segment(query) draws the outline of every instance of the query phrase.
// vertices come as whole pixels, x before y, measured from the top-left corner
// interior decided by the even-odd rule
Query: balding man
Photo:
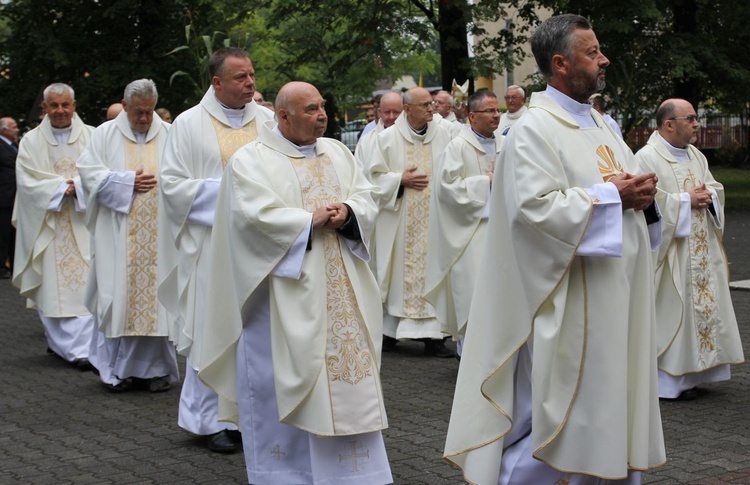
[[[207,325],[195,342],[202,341],[197,363],[200,378],[227,400],[223,418],[240,419],[249,481],[254,484],[299,483],[343,483],[384,484],[392,481],[381,432],[387,425],[379,376],[382,315],[376,282],[366,263],[369,258],[366,242],[377,212],[370,185],[345,144],[323,137],[327,122],[323,99],[314,85],[294,81],[281,88],[276,99],[276,127],[269,121],[254,142],[237,151],[223,174],[212,234],[212,267],[208,275]]]
[[[187,357],[185,380],[182,387],[178,417],[179,426],[194,434],[205,437],[209,450],[224,453],[241,451],[241,441],[232,424],[218,422],[218,396],[199,381],[190,356],[193,343],[193,330],[196,325],[211,325],[205,320],[206,276],[210,268],[211,235],[218,191],[224,168],[233,154],[241,147],[255,140],[261,124],[273,119],[273,113],[254,102],[255,86],[255,71],[246,51],[238,48],[223,48],[216,51],[209,60],[209,74],[213,82],[199,104],[178,116],[170,130],[161,170],[161,185],[168,231],[163,231],[161,244],[174,246],[179,254],[170,267],[160,266],[160,299],[175,316],[177,324],[172,336],[179,352]]]
[[[17,193],[15,213],[17,231],[13,283],[28,300],[28,306],[37,309],[44,327],[48,350],[83,369],[90,369],[89,346],[95,325],[94,318],[83,303],[91,252],[84,218],[86,206],[81,183],[75,164],[89,142],[93,127],[84,124],[76,112],[76,102],[73,88],[64,83],[55,83],[45,87],[42,108],[46,114],[39,126],[24,136],[19,147],[17,162]]]
[[[123,109],[122,103],[114,103],[110,105],[107,109],[106,114],[106,120],[109,121],[115,119]]]
[[[393,127],[380,133],[377,140],[378,150],[367,170],[369,178],[377,187],[380,210],[374,237],[376,272],[384,307],[384,348],[394,348],[398,339],[421,339],[425,344],[425,355],[451,358],[454,353],[445,347],[442,332],[433,307],[423,298],[426,267],[425,263],[431,179],[434,165],[451,139],[451,135],[433,120],[433,102],[428,90],[417,87],[409,89],[404,95],[404,111],[397,119]]]
[[[730,379],[730,365],[744,362],[743,351],[730,293],[727,262],[722,243],[724,224],[724,192],[722,184],[716,181],[710,172],[706,158],[694,145],[700,126],[694,107],[685,99],[668,99],[661,104],[656,113],[657,129],[636,156],[644,169],[656,172],[659,178],[657,198],[663,217],[663,239],[656,268],[656,297],[659,381],[659,396],[663,398],[689,400],[697,398],[697,385]]]
[[[392,126],[403,110],[403,105],[402,94],[397,92],[390,92],[384,94],[381,98],[378,109],[379,119],[374,130],[362,135],[359,140],[355,152],[355,156],[361,167],[366,167],[371,163],[370,160],[376,148],[377,135],[384,130]]]

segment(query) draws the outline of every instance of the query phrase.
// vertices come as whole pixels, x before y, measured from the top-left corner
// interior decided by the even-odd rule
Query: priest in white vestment
[[[388,92],[382,96],[377,110],[379,114],[379,119],[374,129],[365,134],[364,132],[359,139],[355,151],[355,158],[362,169],[363,169],[371,164],[370,160],[377,149],[377,135],[384,130],[392,126],[403,111],[403,103],[402,94],[398,92]]]
[[[419,87],[408,90],[404,95],[404,111],[397,119],[393,127],[379,134],[377,140],[378,149],[366,169],[369,179],[378,187],[376,196],[380,209],[374,235],[376,275],[384,305],[384,349],[393,348],[398,339],[422,339],[425,343],[425,354],[440,357],[451,357],[455,354],[443,344],[444,334],[433,307],[424,298],[429,205],[433,167],[451,139],[451,135],[433,120],[433,106],[429,92]]]
[[[451,335],[456,339],[463,335],[469,312],[477,272],[482,263],[481,254],[484,245],[489,214],[489,200],[495,161],[499,151],[499,145],[494,134],[500,119],[497,96],[489,90],[482,90],[472,95],[468,100],[470,128],[463,131],[450,142],[435,167],[430,204],[427,246],[425,286],[425,297],[434,307],[443,332]]]
[[[643,169],[656,172],[659,177],[657,199],[663,215],[663,240],[656,268],[656,302],[659,357],[659,395],[663,398],[690,400],[697,396],[696,385],[727,380],[731,377],[729,365],[744,362],[744,357],[729,287],[728,267],[722,240],[724,225],[724,189],[711,175],[706,158],[694,145],[700,125],[694,108],[687,100],[669,98],[657,110],[657,130],[636,156]]]
[[[506,137],[514,123],[518,121],[529,109],[525,106],[526,100],[526,96],[523,88],[516,85],[507,87],[504,99],[506,104],[507,110],[502,116],[496,134],[498,136]]]
[[[179,353],[186,356],[186,370],[179,403],[178,422],[180,427],[194,434],[206,437],[207,446],[212,452],[230,453],[241,451],[241,440],[235,425],[218,422],[218,396],[198,379],[190,354],[195,326],[204,325],[211,329],[211,322],[204,319],[207,276],[211,266],[210,260],[211,234],[218,191],[224,169],[232,155],[241,147],[255,140],[261,124],[273,119],[273,112],[260,106],[253,100],[255,86],[253,65],[246,52],[238,48],[222,48],[213,53],[208,65],[212,84],[199,104],[178,116],[170,128],[161,166],[160,182],[166,230],[159,233],[165,244],[175,245],[178,255],[171,266],[160,265],[159,297],[175,321],[172,338]]]
[[[84,293],[90,261],[89,235],[84,221],[86,204],[76,166],[76,161],[88,143],[93,127],[84,124],[75,112],[76,104],[73,88],[65,84],[58,83],[48,86],[44,91],[43,109],[46,114],[40,125],[24,136],[20,144],[16,165],[17,193],[13,220],[17,230],[13,283],[28,300],[27,307],[37,309],[43,325],[49,351],[76,365],[81,370],[90,369],[89,346],[94,328],[94,319],[84,303]]]
[[[220,418],[240,421],[249,482],[255,484],[302,483],[379,484],[392,482],[381,431],[387,424],[379,375],[382,313],[375,280],[368,266],[367,234],[371,231],[377,211],[370,186],[345,144],[322,137],[327,123],[323,99],[313,85],[294,81],[282,87],[276,99],[277,128],[270,122],[259,133],[258,140],[237,151],[224,172],[214,220],[206,315],[212,326],[197,327],[191,356],[200,370],[199,377],[220,395]]]
[[[654,173],[639,174],[632,152],[588,102],[589,95],[604,86],[604,72],[608,63],[587,20],[575,14],[550,17],[532,35],[532,51],[548,84],[547,91],[533,94],[528,112],[513,127],[500,156],[494,177],[487,239],[470,312],[444,456],[462,470],[465,480],[482,485],[548,483],[640,483],[640,472],[666,462],[657,391],[656,344],[652,250],[658,248],[660,229],[654,201],[656,178]]]
[[[464,129],[464,124],[459,120],[454,112],[454,99],[448,91],[442,90],[436,93],[433,98],[434,104],[434,111],[433,115],[439,126],[440,126],[450,133],[452,137],[456,136]]]
[[[153,115],[158,95],[153,80],[141,79],[127,84],[122,102],[124,109],[116,118],[97,127],[88,146],[77,163],[87,204],[86,222],[93,241],[91,270],[86,291],[86,304],[95,316],[98,328],[92,339],[90,360],[99,372],[101,381],[116,393],[140,387],[155,393],[170,389],[170,383],[179,379],[175,350],[169,339],[170,325],[166,311],[157,298],[157,266],[159,259],[170,257],[169,249],[158,248],[159,214],[161,207],[157,182],[161,156],[166,141],[168,125]]]

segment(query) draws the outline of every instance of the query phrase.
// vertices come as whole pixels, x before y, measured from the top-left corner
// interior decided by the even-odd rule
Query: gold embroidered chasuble
[[[533,457],[559,470],[607,479],[623,479],[631,470],[644,470],[664,463],[665,457],[657,389],[655,315],[653,303],[653,265],[649,234],[643,213],[631,210],[621,211],[622,244],[621,257],[581,256],[576,253],[588,228],[594,206],[603,202],[592,199],[585,189],[604,182],[612,171],[641,172],[628,147],[613,133],[601,116],[591,113],[598,126],[584,129],[554,100],[544,93],[533,93],[530,110],[513,126],[499,159],[492,192],[487,235],[468,322],[444,456],[463,470],[465,480],[480,484],[497,484],[504,450],[527,432],[524,410],[530,411]],[[529,376],[515,374],[518,357],[524,346],[531,351],[532,369]],[[516,381],[527,382],[533,392],[522,392]]]
[[[689,161],[677,161],[655,133],[636,157],[646,170],[653,170],[659,176],[657,200],[664,219],[663,240],[659,253],[656,272],[657,332],[659,347],[659,369],[675,376],[707,370],[719,365],[741,363],[744,357],[729,287],[729,277],[726,257],[722,242],[724,193],[723,186],[711,175],[705,156],[693,145],[688,146]],[[690,236],[675,238],[676,227],[682,207],[679,194],[704,183],[716,192],[719,210],[714,217],[708,210],[690,210]]]
[[[170,321],[166,311],[157,298],[157,272],[162,258],[159,235],[164,230],[158,221],[163,209],[158,185],[160,162],[167,136],[168,125],[155,117],[143,144],[138,144],[124,112],[110,122],[105,123],[96,129],[88,146],[78,161],[78,167],[87,202],[87,225],[91,233],[94,248],[89,280],[86,290],[87,307],[95,314],[99,327],[109,339],[125,336],[169,336]],[[133,186],[120,182],[121,178],[104,189],[105,183],[112,176],[123,177],[141,168],[146,173],[155,175],[157,187],[144,193],[134,191]]]
[[[334,429],[346,429],[347,423],[362,416],[377,417],[376,413],[361,413],[365,403],[378,403],[379,391],[376,376],[378,370],[366,327],[342,258],[340,238],[334,230],[323,230],[313,243],[324,245],[326,304],[326,336],[325,367],[332,411]],[[324,155],[316,158],[289,158],[298,178],[305,209],[311,213],[318,208],[341,200],[338,178],[329,158]],[[378,429],[382,422],[360,423],[367,428]]]
[[[68,180],[77,179],[76,161],[88,141],[93,128],[85,125],[75,114],[67,144],[59,144],[52,133],[50,122],[46,117],[39,126],[26,135],[19,149],[17,164],[18,189],[14,217],[17,229],[16,263],[13,283],[20,288],[22,295],[28,298],[28,307],[40,309],[46,316],[55,318],[81,316],[90,314],[84,304],[84,288],[87,281],[90,254],[89,235],[84,222],[84,213],[75,211],[75,200],[71,197],[64,198],[60,212],[47,210],[48,205],[62,183]]]
[[[425,173],[432,183],[433,167],[451,139],[450,133],[440,127],[437,121],[429,122],[425,135],[418,135],[411,130],[403,112],[392,127],[379,134],[377,142],[378,151],[366,169],[370,179],[377,187],[380,209],[374,239],[376,274],[388,314],[412,320],[435,319],[435,310],[423,297],[425,289],[427,238],[429,220],[431,184],[423,191],[405,188],[400,198],[398,194],[402,172],[410,166],[417,165],[417,173]]]
[[[256,141],[238,150],[228,165],[222,180],[215,214],[206,305],[206,318],[213,325],[197,327],[191,358],[195,360],[201,379],[220,395],[220,419],[237,420],[235,377],[236,345],[242,331],[243,316],[255,313],[257,295],[255,291],[264,281],[268,281],[273,369],[280,421],[320,436],[343,436],[384,429],[387,424],[379,378],[380,345],[382,337],[382,309],[375,280],[365,261],[360,257],[372,228],[377,210],[372,198],[372,187],[366,180],[350,151],[340,142],[320,137],[316,144],[317,158],[306,159],[286,139],[264,128]],[[334,231],[320,230],[313,233],[310,250],[305,252],[299,277],[274,275],[274,270],[310,222],[313,208],[332,201],[344,202],[352,208],[362,233],[363,241],[348,241]]]
[[[161,191],[165,209],[162,224],[165,229],[161,248],[170,245],[175,252],[174,258],[159,267],[159,299],[172,315],[176,316],[173,327],[170,331],[170,338],[175,344],[178,352],[189,357],[194,341],[195,326],[204,324],[206,289],[205,276],[211,268],[209,256],[213,227],[188,219],[199,191],[210,180],[221,180],[226,165],[237,149],[255,140],[261,124],[273,119],[273,113],[253,102],[246,105],[241,127],[233,128],[217,100],[213,88],[209,88],[199,104],[181,114],[172,125],[164,152],[161,173]],[[214,210],[204,204],[205,210]],[[211,191],[216,187],[211,183]]]

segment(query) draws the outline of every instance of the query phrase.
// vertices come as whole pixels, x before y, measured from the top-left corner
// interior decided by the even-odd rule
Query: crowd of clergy
[[[199,104],[175,117],[157,110],[158,87],[148,78],[131,81],[100,127],[87,126],[76,113],[75,89],[59,82],[44,89],[42,122],[16,144],[1,121],[0,148],[14,150],[17,191],[11,218],[17,233],[11,280],[41,319],[49,352],[95,374],[109,392],[166,391],[181,378],[176,353],[186,357],[178,416],[178,426],[205,439],[209,450],[224,453],[243,451],[250,484],[384,484],[393,482],[382,432],[388,425],[380,377],[381,351],[398,352],[401,340],[421,340],[426,356],[461,359],[444,456],[472,483],[640,483],[642,472],[666,462],[658,399],[696,399],[699,385],[730,379],[730,366],[744,360],[728,285],[727,262],[722,245],[724,192],[694,143],[700,126],[694,107],[684,99],[665,99],[656,113],[658,129],[634,156],[615,121],[603,112],[601,92],[608,63],[586,18],[561,14],[542,23],[532,36],[532,50],[548,87],[528,98],[521,86],[509,86],[504,95],[505,113],[496,94],[482,89],[468,96],[466,86],[432,93],[420,87],[381,95],[353,153],[338,140],[323,137],[327,124],[324,99],[313,85],[298,80],[282,86],[272,106],[256,91],[254,66],[245,50],[222,47],[209,60],[211,84]]]

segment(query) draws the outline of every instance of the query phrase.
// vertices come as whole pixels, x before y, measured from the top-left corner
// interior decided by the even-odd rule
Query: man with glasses
[[[437,316],[444,332],[456,338],[462,335],[468,318],[476,273],[481,262],[481,252],[486,236],[487,222],[489,215],[489,199],[496,157],[500,146],[494,135],[500,120],[497,95],[487,90],[481,90],[473,94],[468,101],[470,129],[461,131],[449,144],[435,166],[429,215],[425,287],[425,298],[435,307]]]
[[[369,178],[377,187],[380,211],[376,224],[374,240],[376,274],[384,306],[384,350],[391,350],[399,339],[419,339],[425,342],[425,355],[450,358],[455,354],[444,346],[444,336],[433,307],[423,298],[426,267],[425,263],[431,179],[434,165],[451,139],[451,135],[433,120],[434,107],[429,91],[416,86],[403,94],[404,111],[396,120],[394,126],[378,135],[377,144],[378,150],[367,170]]]
[[[656,294],[659,397],[670,399],[689,400],[697,398],[697,385],[731,379],[729,365],[744,362],[743,352],[728,284],[727,260],[721,243],[724,226],[724,188],[711,174],[705,156],[694,146],[700,126],[695,110],[688,101],[681,99],[668,99],[656,110],[657,129],[636,156],[644,169],[656,172],[659,177],[657,199],[663,218],[662,230],[663,238],[656,271]]]
[[[526,113],[528,109],[525,105],[526,99],[524,90],[520,86],[512,85],[507,88],[504,100],[508,111],[503,115],[497,132],[503,137],[507,136],[512,125]]]

